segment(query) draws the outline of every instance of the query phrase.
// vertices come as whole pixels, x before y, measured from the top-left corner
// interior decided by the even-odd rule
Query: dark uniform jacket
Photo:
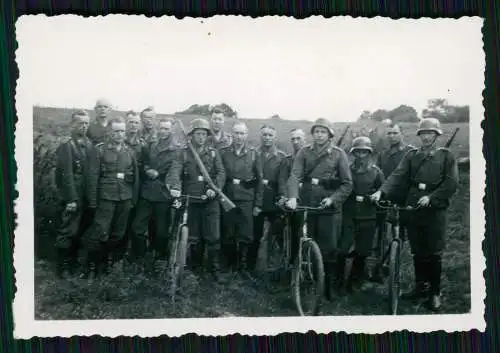
[[[208,145],[220,150],[220,149],[225,148],[230,146],[232,142],[232,135],[226,132],[222,132],[221,138],[217,140],[214,134],[212,133],[207,139],[207,145]]]
[[[353,183],[353,191],[344,204],[344,216],[353,218],[366,220],[371,219],[376,220],[376,206],[370,201],[369,196],[378,190],[384,181],[384,176],[381,170],[375,165],[370,163],[365,167],[357,167],[352,163],[350,167]]]
[[[139,134],[133,135],[135,136],[128,135],[125,141],[127,145],[134,153],[138,167],[140,176],[140,179],[141,183],[144,178],[144,173],[142,162],[142,155],[144,147],[147,145],[145,141],[141,138]]]
[[[143,149],[142,160],[144,173],[150,169],[156,170],[159,173],[158,177],[154,179],[150,179],[145,175],[141,190],[141,197],[152,202],[165,202],[171,199],[169,192],[167,191],[166,184],[173,177],[169,176],[170,172],[174,175],[178,173],[178,169],[182,166],[178,163],[174,165],[174,162],[182,157],[182,150],[178,144],[174,144],[172,140],[172,135],[167,139],[154,141],[150,143]],[[177,168],[177,170],[171,169],[173,168]]]
[[[390,198],[392,198],[395,191],[404,188],[409,191],[406,196],[406,201],[408,205],[415,205],[420,198],[426,195],[430,197],[430,207],[438,209],[446,209],[449,205],[449,200],[457,190],[458,186],[458,171],[456,161],[454,155],[446,148],[433,149],[428,152],[416,148],[409,151],[398,166],[389,177],[383,185],[380,190]]]
[[[275,204],[278,193],[280,170],[282,162],[286,159],[286,154],[274,146],[265,154],[260,147],[258,150],[262,163],[263,177],[262,182],[264,191],[263,196],[263,211],[276,211],[277,207]]]
[[[97,120],[93,120],[90,124],[88,129],[87,132],[87,136],[94,145],[105,142],[107,131],[107,126],[102,126]]]
[[[201,196],[206,194],[206,190],[210,188],[208,183],[203,176],[198,166],[194,157],[189,148],[185,148],[182,152],[181,157],[174,162],[173,170],[178,173],[175,174],[171,173],[167,183],[173,188],[178,190],[182,189],[184,194],[195,196]],[[210,177],[217,187],[221,189],[224,187],[226,175],[219,152],[214,147],[204,147],[198,154]],[[193,200],[195,203],[200,201]]]
[[[224,191],[227,197],[234,201],[254,201],[254,206],[258,207],[262,207],[263,202],[262,167],[260,158],[258,153],[254,148],[245,145],[241,151],[240,155],[236,155],[234,145],[231,145],[221,150],[221,155],[226,175],[226,181]]]
[[[408,151],[416,147],[410,145],[406,145],[401,143],[396,147],[387,149],[382,152],[378,155],[377,162],[377,166],[381,169],[384,174],[386,178],[395,170],[401,161]]]
[[[156,130],[155,129],[147,130],[143,130],[145,129],[141,130],[140,135],[141,139],[147,144],[149,144],[157,140]]]
[[[88,199],[90,207],[95,207],[100,199],[112,201],[119,201],[132,200],[133,205],[137,200],[139,186],[139,182],[137,164],[133,151],[124,143],[118,152],[116,148],[108,143],[95,145],[89,160],[88,184]]]
[[[348,163],[348,159],[346,153],[331,142],[320,148],[314,144],[308,145],[302,148],[296,155],[288,182],[288,194],[290,198],[300,198],[300,204],[311,206],[318,206],[324,198],[329,197],[332,201],[331,211],[339,213],[342,209],[342,205],[352,191],[352,179]],[[299,186],[302,181],[302,187],[299,194]]]
[[[88,156],[93,147],[92,143],[88,138],[84,137],[80,142],[72,138],[65,142],[61,143],[56,152],[55,182],[60,194],[61,198],[64,203],[81,202],[85,194],[85,175],[88,168]]]

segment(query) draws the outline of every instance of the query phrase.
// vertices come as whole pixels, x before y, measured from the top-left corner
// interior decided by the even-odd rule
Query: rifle
[[[234,203],[223,193],[221,189],[216,186],[205,167],[196,150],[192,144],[191,139],[187,135],[184,128],[182,121],[178,120],[179,127],[183,134],[183,136],[189,149],[193,155],[196,163],[198,166],[205,180],[208,184],[211,189],[215,191],[223,208],[225,212],[229,212],[236,207]]]
[[[445,145],[445,148],[449,148],[451,145],[459,130],[459,127],[455,128],[455,129],[453,133],[448,140]]]
[[[342,134],[337,142],[337,147],[340,147],[350,127],[350,125],[347,125],[347,126],[344,130]]]

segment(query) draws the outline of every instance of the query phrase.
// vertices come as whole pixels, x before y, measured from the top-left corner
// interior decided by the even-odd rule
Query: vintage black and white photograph
[[[394,330],[427,331],[484,329],[484,261],[481,244],[485,233],[483,204],[485,173],[482,145],[484,58],[480,18],[457,19],[311,18],[300,20],[282,17],[151,18],[121,15],[87,18],[72,15],[50,16],[22,16],[16,25],[18,77],[16,100],[18,119],[15,142],[18,173],[15,243],[16,296],[14,302],[15,336],[128,335],[241,334],[276,334],[281,332],[334,331],[381,333]]]

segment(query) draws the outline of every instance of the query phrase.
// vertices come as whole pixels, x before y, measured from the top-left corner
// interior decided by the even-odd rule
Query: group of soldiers
[[[325,267],[325,298],[332,300],[334,292],[339,295],[358,290],[366,278],[365,261],[371,250],[377,227],[383,228],[385,214],[378,212],[374,202],[383,197],[398,203],[422,206],[402,225],[410,242],[415,270],[415,287],[402,298],[414,299],[427,298],[429,309],[438,310],[441,305],[441,256],[445,245],[446,209],[458,186],[458,172],[455,158],[448,148],[436,148],[436,141],[442,133],[438,119],[422,119],[417,133],[423,145],[418,148],[406,145],[399,125],[389,121],[384,128],[388,149],[375,152],[369,137],[361,136],[354,139],[346,152],[334,143],[334,130],[327,119],[316,119],[310,130],[312,144],[306,144],[306,133],[298,128],[290,131],[291,155],[277,149],[276,127],[264,124],[260,129],[260,144],[257,149],[248,144],[248,126],[242,121],[233,122],[230,133],[224,132],[225,112],[215,109],[209,120],[199,118],[192,121],[187,136],[213,182],[208,184],[192,151],[173,134],[174,121],[169,118],[158,118],[151,107],[138,114],[130,110],[125,117],[111,117],[111,103],[105,99],[98,99],[95,108],[96,117],[93,122],[85,110],[75,111],[71,117],[71,137],[59,147],[57,154],[56,182],[63,204],[62,222],[57,235],[58,274],[63,277],[72,271],[78,249],[83,249],[83,277],[92,277],[107,272],[124,257],[141,271],[146,251],[154,252],[154,272],[167,272],[174,223],[178,214],[171,204],[183,195],[193,196],[189,209],[188,224],[191,248],[189,265],[195,273],[203,269],[205,260],[215,281],[225,283],[228,271],[236,271],[246,278],[256,278],[255,270],[266,218],[270,225],[269,236],[279,236],[282,231],[282,208],[295,209],[298,204],[322,208],[308,217],[308,230],[320,247]],[[300,213],[289,213],[292,236],[292,263],[296,255],[302,224]],[[236,206],[235,210],[227,213],[221,209],[217,190],[221,190]],[[354,256],[353,266],[347,281],[344,277],[347,256]]]

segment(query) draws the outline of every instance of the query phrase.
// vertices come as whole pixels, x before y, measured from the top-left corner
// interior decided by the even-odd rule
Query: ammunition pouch
[[[253,179],[247,180],[245,180],[240,182],[243,188],[248,189],[255,188],[257,186],[258,182],[256,178]]]
[[[128,172],[130,173],[125,173],[124,180],[125,182],[130,184],[134,183],[135,178],[134,177],[134,173]]]

